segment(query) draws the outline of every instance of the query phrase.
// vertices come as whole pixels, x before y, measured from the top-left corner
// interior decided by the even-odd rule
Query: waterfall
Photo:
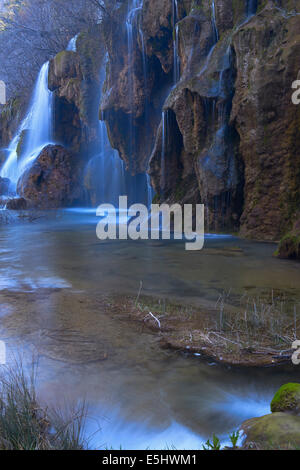
[[[223,193],[222,198],[214,198],[213,207],[209,207],[215,212],[221,211],[223,205],[228,208],[232,183],[236,177],[234,162],[234,154],[231,140],[228,138],[229,134],[229,122],[232,103],[232,96],[233,88],[232,77],[228,76],[231,66],[231,46],[229,45],[224,55],[222,68],[220,71],[217,96],[212,100],[210,100],[209,108],[206,113],[211,116],[211,124],[214,128],[214,132],[211,143],[205,156],[202,161],[203,181],[203,185],[204,193],[207,192],[206,183],[206,172],[213,174],[217,181],[226,181]],[[209,226],[209,220],[207,217],[207,226]],[[208,208],[208,201],[206,200],[205,203]]]
[[[123,160],[120,159],[117,151],[111,148],[108,136],[105,122],[102,119],[99,123],[98,133],[99,141],[99,152],[90,159],[85,170],[85,180],[88,180],[88,186],[92,191],[91,200],[93,205],[97,205],[101,203],[109,203],[117,205],[119,196],[126,193],[125,172]],[[101,67],[100,74],[100,89],[102,90],[104,84],[108,59],[108,54],[106,54]],[[101,94],[100,96],[100,103],[101,101]]]
[[[153,200],[154,195],[154,191],[151,185],[151,182],[149,174],[146,174],[147,182],[147,186],[148,204],[148,208],[150,208]]]
[[[247,2],[246,9],[247,7],[246,13],[247,17],[249,17],[256,14],[258,5],[258,0],[247,0]]]
[[[130,150],[131,154],[133,154],[134,147],[135,143],[134,126],[133,121],[133,110],[134,102],[133,104],[134,92],[134,77],[133,62],[134,40],[133,32],[134,30],[134,22],[136,18],[137,13],[141,10],[143,0],[132,0],[129,3],[129,8],[128,13],[126,19],[127,41],[128,53],[128,72],[129,92],[129,96],[131,108],[131,112],[129,118],[129,128]]]
[[[211,15],[212,21],[212,25],[214,33],[215,39],[215,43],[218,42],[219,38],[219,34],[216,21],[215,1],[216,0],[212,0],[211,7],[212,12]]]
[[[102,115],[102,119],[99,123],[98,134],[99,148],[99,152],[90,159],[86,167],[84,177],[85,181],[85,185],[89,191],[90,201],[94,206],[104,203],[110,203],[117,206],[121,195],[127,195],[129,203],[140,202],[149,204],[153,197],[153,191],[151,187],[149,175],[144,174],[133,176],[126,170],[123,161],[116,150],[112,149],[108,136],[106,125]],[[100,88],[102,91],[105,80],[108,58],[108,53],[103,61],[100,73]],[[101,103],[101,95],[99,98]]]
[[[217,129],[214,143],[215,147],[221,150],[221,154],[225,154],[225,138],[228,125],[229,116],[227,110],[228,112],[228,92],[224,89],[227,84],[224,75],[226,70],[228,70],[230,66],[231,51],[231,47],[228,45],[223,61],[223,65],[222,69],[220,73],[218,89],[218,96],[223,100],[218,104],[217,115]],[[213,113],[213,117],[215,117],[215,102],[214,104]]]
[[[143,30],[139,24],[139,33],[142,51],[143,72],[144,78],[145,100],[145,125],[146,131],[150,132],[149,125],[149,98],[147,93],[148,89],[148,75],[147,58],[146,49]],[[146,173],[148,207],[150,207],[155,193],[151,185],[150,175]]]
[[[178,51],[179,45],[179,29],[178,25],[175,25],[174,32],[174,43],[173,47],[174,53],[174,84],[176,85],[178,82],[180,78],[180,66],[179,49]]]
[[[147,59],[146,48],[144,38],[144,34],[142,30],[141,26],[139,26],[139,34],[141,43],[142,51],[143,72],[144,78],[145,99],[145,118],[146,124],[148,123],[149,109],[149,98],[147,94],[148,88],[148,74]]]
[[[199,73],[199,77],[200,76],[206,71],[212,55],[217,43],[218,43],[219,38],[219,34],[216,21],[215,4],[215,0],[211,0],[211,18],[213,33],[214,33],[213,42],[212,46],[207,56],[204,64]]]
[[[39,154],[43,147],[51,142],[52,132],[52,93],[48,88],[48,78],[49,62],[46,62],[42,67],[39,73],[35,87],[29,111],[22,122],[16,135],[9,146],[9,155],[2,168],[0,174],[1,177],[9,178],[15,191],[19,178],[22,174],[27,166],[34,161]],[[17,155],[18,147],[21,143],[21,139],[25,141],[23,155]],[[25,132],[29,133],[26,136]]]
[[[68,44],[67,48],[66,49],[67,51],[71,51],[76,52],[77,48],[76,50],[76,43],[78,36],[78,34],[72,38],[71,39]]]
[[[178,0],[173,0],[172,16],[173,18],[173,67],[174,73],[173,71],[174,79],[174,85],[176,85],[180,78],[180,68],[179,47],[179,29],[177,23],[179,19],[178,10]]]
[[[138,30],[138,34],[140,38],[142,57],[144,81],[145,96],[145,127],[147,127],[149,122],[149,100],[147,94],[148,80],[147,57],[143,31],[140,22],[137,23],[137,16],[141,11],[143,4],[143,0],[130,0],[128,12],[126,19],[127,40],[128,54],[128,68],[129,96],[131,107],[131,113],[129,117],[129,129],[130,151],[133,155],[135,148],[135,143],[136,139],[133,120],[134,94],[134,71],[133,67],[134,59],[133,55],[134,51],[134,41],[135,43],[134,33],[135,21]],[[148,199],[148,203],[153,197],[153,190],[151,186],[149,175],[146,174],[146,178]]]
[[[162,143],[161,164],[161,170],[160,189],[162,194],[164,195],[166,183],[166,159],[167,143],[168,121],[168,116],[167,111],[163,110],[162,115]]]

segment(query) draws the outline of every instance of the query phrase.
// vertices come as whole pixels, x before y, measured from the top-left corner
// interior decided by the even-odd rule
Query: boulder
[[[9,210],[13,210],[17,211],[19,210],[23,210],[27,209],[27,201],[22,197],[15,197],[17,198],[8,199],[6,203],[6,209]]]
[[[278,412],[258,418],[250,419],[243,423],[240,429],[243,438],[242,449],[247,450],[253,449],[258,450],[290,450],[299,448],[300,436],[300,417],[282,412]]]
[[[17,190],[18,194],[27,199],[32,207],[45,208],[56,208],[69,205],[80,195],[80,188],[78,184],[78,172],[75,168],[74,156],[61,145],[47,145],[41,152],[31,167],[25,171],[18,181]]]
[[[274,414],[274,412],[292,412],[296,414],[300,412],[300,383],[289,383],[282,386],[276,393],[271,403],[271,410]]]

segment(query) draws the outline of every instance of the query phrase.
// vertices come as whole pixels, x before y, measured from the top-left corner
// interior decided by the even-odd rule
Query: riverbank
[[[37,396],[36,385],[37,366],[35,361],[33,360],[30,372],[25,371],[20,357],[15,359],[13,366],[1,367],[0,381],[1,385],[0,390],[0,450],[83,450],[88,448],[88,440],[85,435],[85,424],[87,412],[85,403],[67,407],[63,409],[54,408],[40,403]]]

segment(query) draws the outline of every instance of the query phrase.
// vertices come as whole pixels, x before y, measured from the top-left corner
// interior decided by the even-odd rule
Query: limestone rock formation
[[[234,34],[233,43],[236,54],[237,77],[231,119],[240,136],[240,150],[245,168],[245,184],[244,189],[245,203],[241,221],[241,234],[252,238],[278,240],[293,221],[300,204],[300,152],[300,108],[293,104],[291,98],[293,81],[297,79],[300,59],[300,16],[292,14],[287,15],[285,11],[277,8],[272,2],[268,2],[265,8]]]
[[[100,83],[99,70],[104,57],[104,51],[98,25],[89,30],[81,32],[78,36],[76,43],[77,51],[63,51],[58,54],[50,61],[49,72],[49,89],[54,92],[54,112],[55,116],[54,135],[54,141],[59,142],[68,148],[75,154],[84,158],[92,145],[96,146],[98,118],[98,105],[100,97]]]

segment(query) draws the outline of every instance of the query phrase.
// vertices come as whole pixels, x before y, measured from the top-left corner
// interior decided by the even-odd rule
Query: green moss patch
[[[300,383],[289,383],[282,386],[276,393],[271,403],[271,410],[274,414],[274,412],[282,412],[287,411],[298,412],[300,409]]]

